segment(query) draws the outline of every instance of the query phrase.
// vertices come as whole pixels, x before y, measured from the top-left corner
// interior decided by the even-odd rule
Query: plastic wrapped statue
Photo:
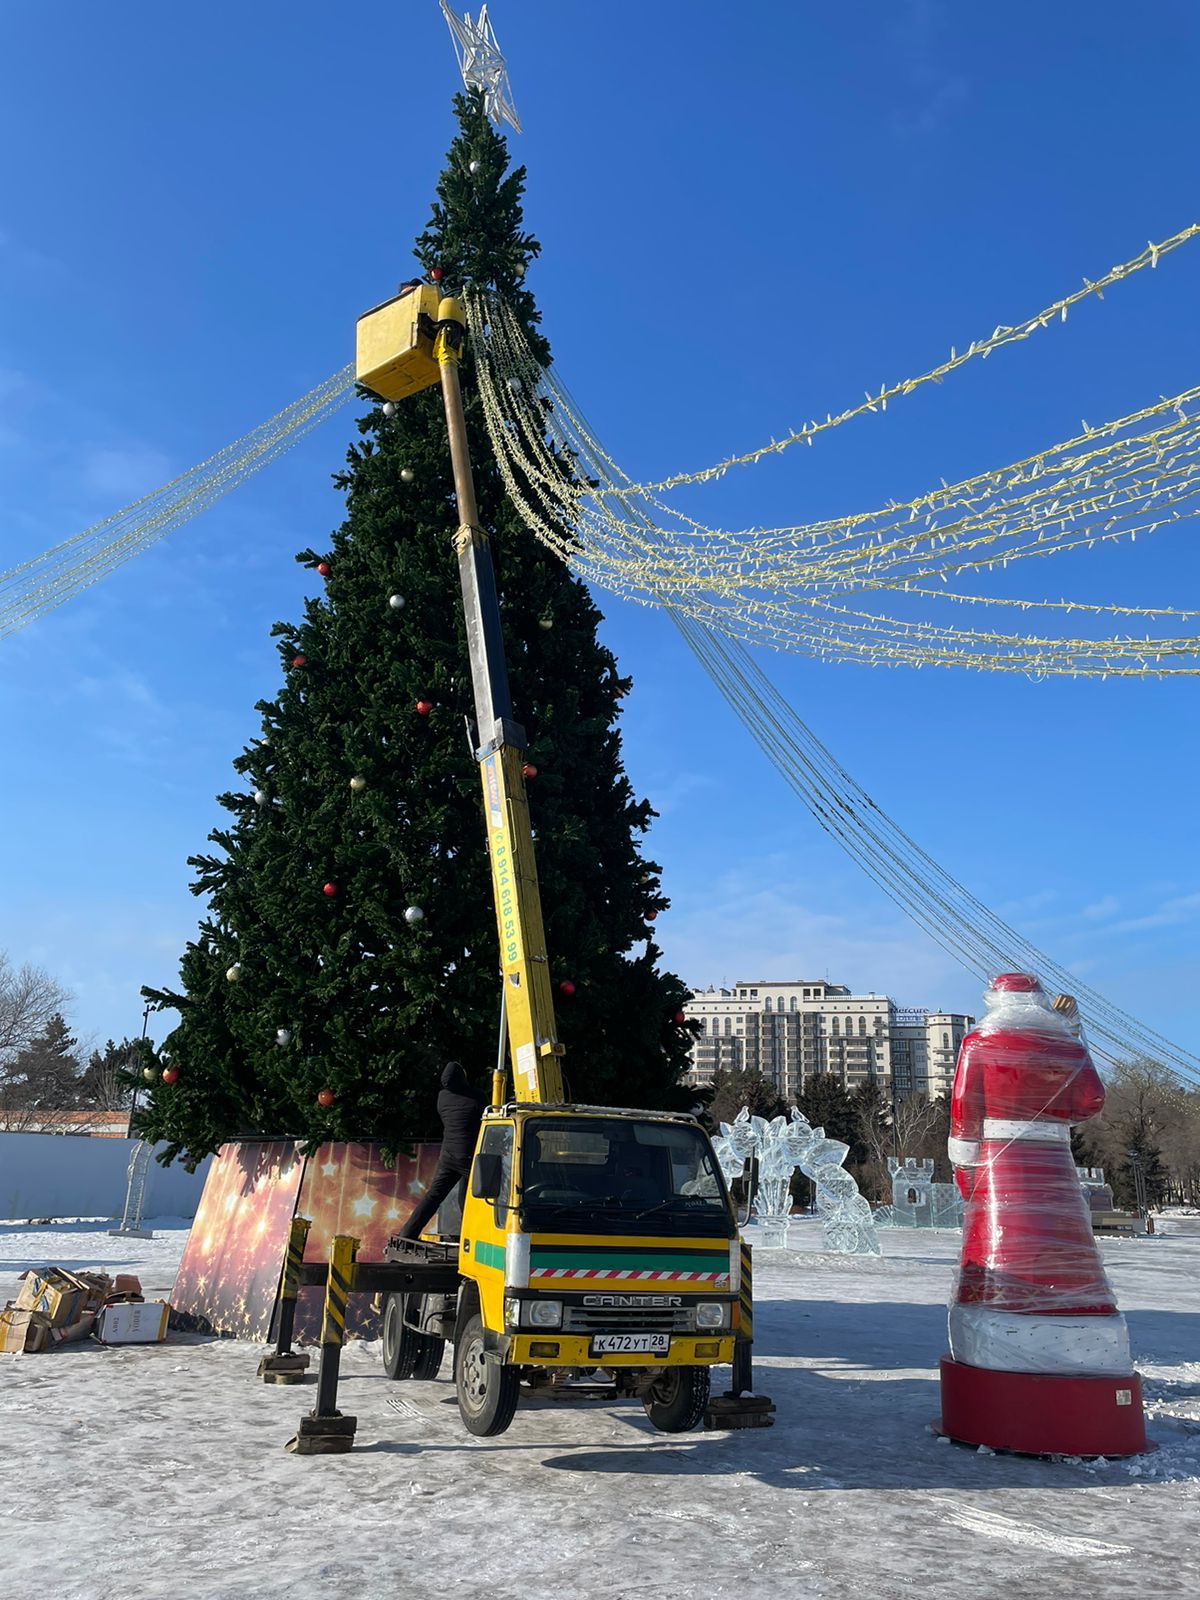
[[[786,1245],[790,1214],[790,1185],[793,1172],[798,1168],[814,1183],[818,1213],[822,1216],[825,1247],[834,1253],[879,1254],[880,1250],[869,1204],[859,1192],[854,1179],[842,1166],[850,1147],[826,1137],[823,1128],[813,1128],[797,1108],[792,1108],[790,1118],[778,1117],[768,1124],[761,1118],[750,1119],[758,1143],[759,1185],[754,1214],[764,1228],[764,1245]]]
[[[966,1205],[961,1261],[949,1314],[950,1358],[942,1364],[943,1427],[951,1436],[996,1447],[1043,1452],[1120,1454],[1143,1448],[1139,1382],[1132,1371],[1127,1330],[1103,1270],[1070,1147],[1070,1125],[1096,1116],[1104,1104],[1104,1088],[1077,1029],[1050,1002],[1033,975],[1008,972],[997,977],[985,997],[987,1015],[961,1046],[953,1087],[949,1152]]]

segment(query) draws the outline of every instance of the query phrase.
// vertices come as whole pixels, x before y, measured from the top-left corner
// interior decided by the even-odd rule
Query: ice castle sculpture
[[[880,1249],[869,1204],[859,1192],[854,1179],[842,1166],[850,1147],[825,1136],[823,1127],[814,1129],[794,1106],[789,1117],[780,1116],[769,1122],[742,1109],[733,1124],[721,1124],[721,1131],[714,1143],[724,1174],[741,1176],[747,1156],[757,1156],[759,1172],[753,1215],[763,1228],[763,1246],[786,1246],[790,1221],[792,1173],[798,1168],[813,1182],[827,1250],[836,1253],[880,1254]]]
[[[918,1163],[915,1159],[890,1157],[887,1162],[892,1184],[892,1206],[880,1208],[875,1214],[876,1225],[921,1228],[956,1228],[962,1225],[964,1203],[955,1185],[933,1182],[934,1162],[928,1157]]]

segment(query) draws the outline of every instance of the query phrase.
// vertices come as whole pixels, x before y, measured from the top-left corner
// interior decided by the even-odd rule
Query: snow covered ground
[[[496,1600],[676,1600],[925,1596],[1009,1600],[1051,1596],[1200,1596],[1200,1218],[1178,1218],[1153,1240],[1104,1240],[1102,1251],[1130,1325],[1158,1452],[1134,1462],[1069,1463],[981,1455],[940,1441],[929,1426],[938,1412],[936,1368],[958,1235],[887,1231],[882,1260],[823,1256],[815,1224],[798,1223],[800,1249],[756,1255],[756,1387],[778,1403],[774,1430],[670,1437],[652,1432],[639,1406],[528,1402],[504,1437],[477,1442],[461,1429],[449,1380],[395,1385],[382,1375],[377,1344],[350,1346],[343,1365],[342,1406],[360,1419],[352,1456],[298,1459],[282,1449],[313,1389],[266,1387],[254,1378],[260,1347],[187,1335],[162,1346],[105,1349],[92,1342],[38,1355],[0,1356],[0,1559],[8,1600],[274,1600],[285,1595],[333,1600],[414,1600],[443,1595]],[[0,1300],[14,1296],[19,1271],[46,1263],[138,1271],[147,1295],[168,1295],[187,1226],[157,1223],[153,1241],[109,1239],[103,1224],[0,1228]]]

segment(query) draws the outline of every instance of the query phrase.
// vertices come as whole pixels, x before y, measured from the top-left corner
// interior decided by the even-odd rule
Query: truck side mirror
[[[500,1198],[503,1185],[502,1156],[499,1152],[482,1152],[476,1155],[472,1168],[470,1189],[472,1196],[493,1202]]]

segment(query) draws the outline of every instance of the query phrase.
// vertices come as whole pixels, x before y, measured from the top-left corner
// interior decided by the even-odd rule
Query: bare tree
[[[0,1129],[17,1132],[37,1121],[38,1111],[27,1091],[25,1065],[17,1065],[37,1039],[44,1035],[52,1020],[66,1005],[68,997],[60,984],[43,970],[27,963],[15,969],[4,952],[0,952]]]

